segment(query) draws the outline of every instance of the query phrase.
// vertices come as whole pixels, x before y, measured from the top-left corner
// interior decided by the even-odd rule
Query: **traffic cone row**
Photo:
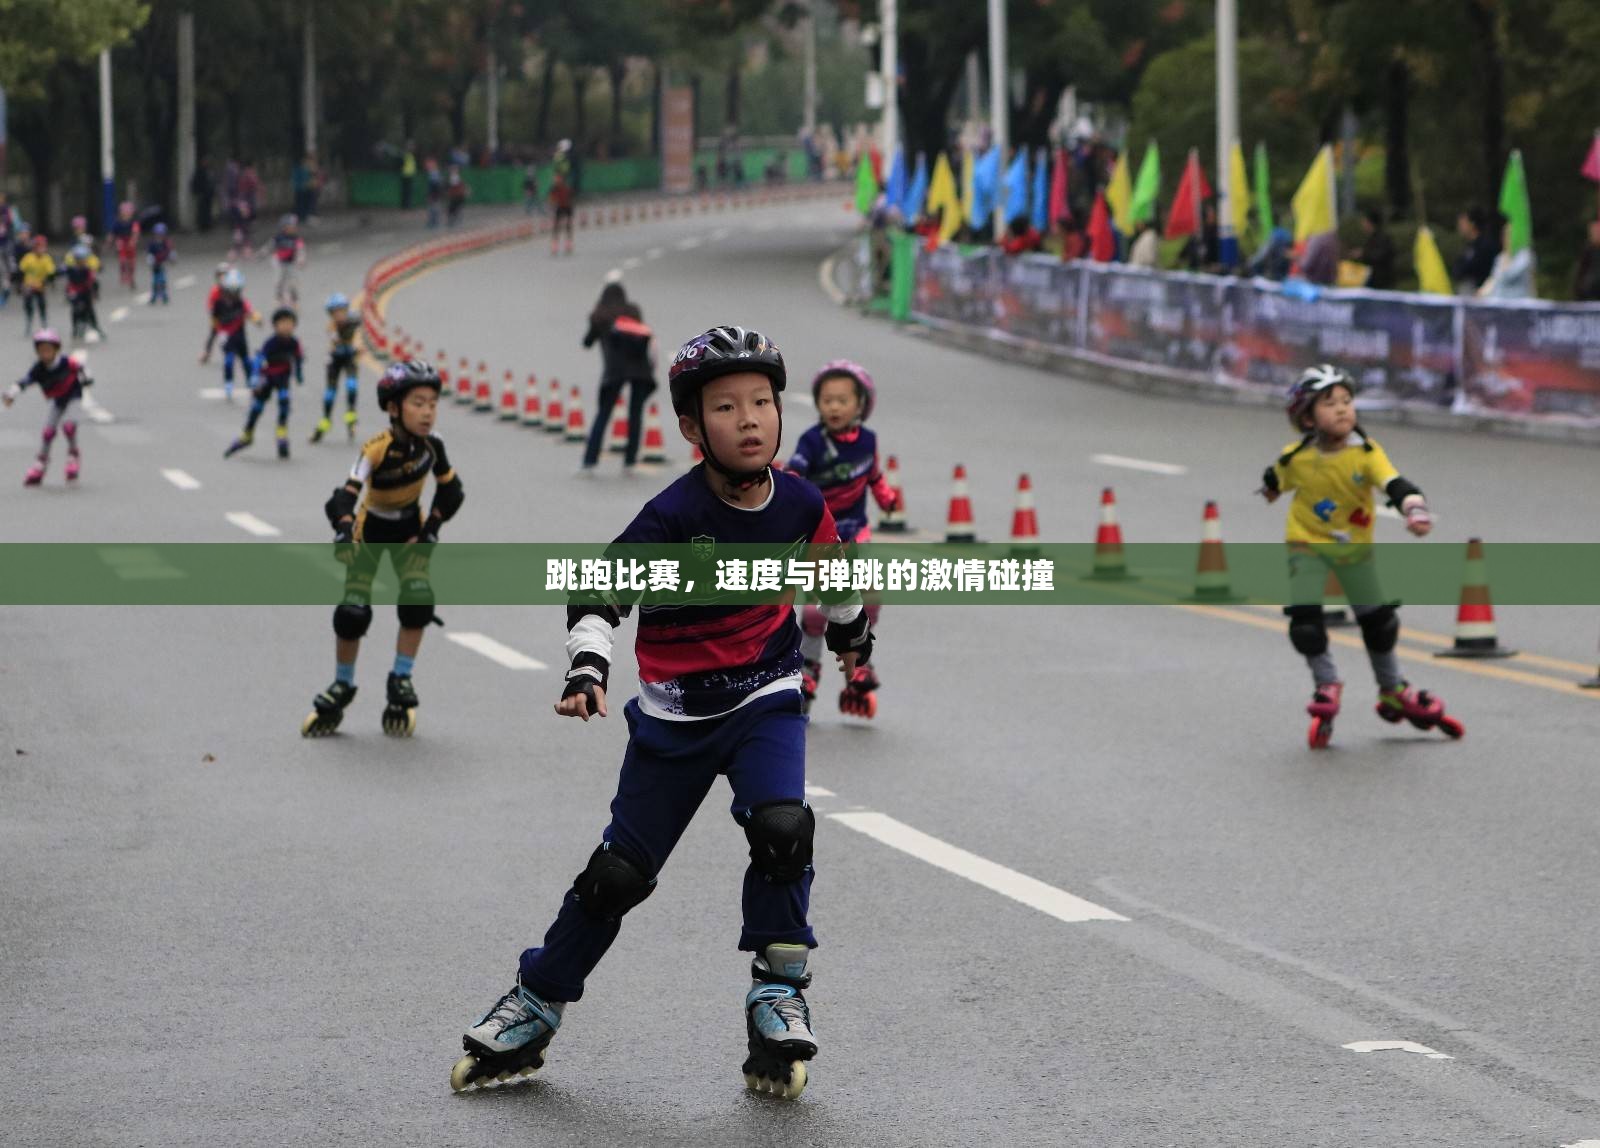
[[[543,418],[536,376],[530,373],[527,379],[522,416],[522,424],[528,427],[537,428],[543,425]]]
[[[1437,652],[1435,656],[1455,658],[1500,658],[1512,656],[1515,651],[1500,646],[1489,590],[1482,539],[1472,538],[1467,542],[1466,567],[1458,608],[1453,648]]]
[[[890,508],[881,512],[878,523],[878,528],[881,533],[892,534],[905,533],[907,528],[904,507],[904,494],[900,483],[898,462],[896,456],[890,455],[886,461],[883,473],[886,484],[894,494],[894,500]]]

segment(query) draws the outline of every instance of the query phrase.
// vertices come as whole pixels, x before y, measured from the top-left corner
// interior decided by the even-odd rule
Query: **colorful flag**
[[[963,147],[961,166],[961,208],[963,221],[970,221],[973,217],[976,204],[975,175],[975,161],[971,150]]]
[[[1072,218],[1068,199],[1070,158],[1064,149],[1057,149],[1055,153],[1055,165],[1051,176],[1049,218],[1052,228],[1062,220]]]
[[[1600,131],[1597,131],[1580,172],[1581,176],[1593,182],[1600,183]]]
[[[1161,178],[1159,148],[1153,138],[1149,143],[1137,175],[1128,212],[1129,224],[1154,219],[1160,191]]]
[[[1097,191],[1088,226],[1091,258],[1098,262],[1110,262],[1116,257],[1116,242],[1111,227],[1111,221],[1104,191]]]
[[[1132,188],[1126,152],[1118,153],[1106,191],[1106,198],[1118,228],[1126,234],[1131,231],[1132,223],[1131,214]]]
[[[1270,241],[1271,234],[1274,229],[1274,223],[1269,174],[1268,155],[1265,144],[1262,142],[1257,144],[1254,155],[1255,205],[1258,226],[1260,231],[1259,242],[1263,245]]]
[[[1243,150],[1237,138],[1231,146],[1229,160],[1229,193],[1234,235],[1241,243],[1249,227],[1251,208],[1251,201],[1248,192],[1248,179]]]
[[[1531,207],[1520,150],[1513,150],[1508,161],[1499,197],[1498,208],[1508,221],[1510,234],[1506,255],[1513,255],[1531,246],[1532,242]]]
[[[898,209],[905,197],[908,182],[903,148],[896,147],[885,189],[886,207]]]
[[[941,152],[936,159],[927,196],[927,210],[930,215],[937,215],[942,211],[938,236],[941,242],[949,242],[960,228],[963,217],[963,209],[957,190],[954,175],[947,155]]]
[[[1005,200],[1004,207],[1004,218],[1006,225],[1019,216],[1026,216],[1028,212],[1029,178],[1027,148],[1018,148],[1004,179]]]
[[[1164,238],[1173,239],[1195,234],[1201,230],[1202,202],[1214,193],[1201,169],[1197,149],[1190,149],[1176,195],[1168,216]]]
[[[907,194],[901,203],[902,214],[906,221],[913,222],[921,216],[929,192],[929,175],[925,153],[919,152],[916,158],[914,172]]]
[[[1419,228],[1415,239],[1413,257],[1421,291],[1425,293],[1450,295],[1454,293],[1451,279],[1431,229],[1425,224]]]
[[[1291,201],[1295,220],[1294,239],[1297,245],[1312,236],[1336,230],[1334,179],[1334,167],[1331,147],[1324,144]]]
[[[855,207],[858,214],[866,215],[870,213],[879,193],[879,186],[874,176],[870,158],[863,154],[858,164],[855,197]]]
[[[1041,147],[1036,154],[1032,199],[1031,226],[1042,234],[1050,229],[1050,178],[1049,151]]]
[[[995,144],[974,163],[974,191],[973,210],[968,220],[976,230],[992,224],[1001,188],[1001,171],[1002,159],[999,145]]]

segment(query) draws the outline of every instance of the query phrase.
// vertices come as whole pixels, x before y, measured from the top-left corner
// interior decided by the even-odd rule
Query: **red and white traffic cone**
[[[1238,601],[1231,593],[1230,579],[1222,539],[1219,510],[1215,501],[1208,500],[1204,506],[1202,536],[1197,561],[1194,591],[1190,601],[1225,602]]]
[[[494,400],[486,363],[479,361],[477,371],[474,410],[478,412],[488,412],[494,410]]]
[[[548,434],[565,434],[565,416],[559,379],[552,378],[544,415],[545,419],[544,428]]]
[[[623,454],[626,450],[629,432],[628,420],[625,406],[619,404],[617,413],[612,420],[606,449],[608,453]]]
[[[651,403],[647,410],[644,434],[640,456],[640,461],[648,463],[663,463],[667,462],[664,435],[657,404]]]
[[[949,503],[945,541],[952,543],[969,543],[977,540],[965,469],[963,465],[957,464],[954,469],[952,481],[952,493]]]
[[[463,357],[458,361],[457,382],[455,396],[457,403],[463,405],[470,405],[473,399],[473,387],[469,360]]]
[[[582,407],[580,389],[575,385],[571,389],[567,411],[567,418],[564,439],[569,442],[582,442],[586,440],[587,434],[584,412]]]
[[[514,422],[519,419],[519,404],[513,372],[507,369],[504,373],[498,420]]]
[[[889,509],[881,511],[878,520],[878,529],[880,533],[904,533],[907,529],[904,508],[904,496],[900,481],[898,464],[896,456],[890,455],[886,461],[883,472],[886,483],[894,494],[894,501]]]
[[[1500,646],[1490,595],[1482,539],[1472,537],[1467,544],[1466,567],[1458,609],[1454,644],[1451,649],[1436,652],[1435,657],[1470,658],[1500,658],[1513,656],[1516,651]]]
[[[1116,513],[1114,490],[1107,486],[1102,492],[1100,518],[1096,539],[1094,558],[1090,578],[1102,580],[1126,580],[1130,578],[1123,549],[1123,540]]]
[[[1038,553],[1039,532],[1032,486],[1030,477],[1025,473],[1019,476],[1016,501],[1011,530],[1011,549],[1013,553],[1019,552]]]
[[[522,424],[527,427],[537,428],[543,425],[543,418],[541,404],[536,377],[530,373],[526,382],[525,396],[522,412]]]

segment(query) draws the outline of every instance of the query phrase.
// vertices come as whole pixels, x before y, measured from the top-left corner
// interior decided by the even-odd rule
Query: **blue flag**
[[[1049,230],[1049,185],[1050,175],[1049,154],[1047,149],[1040,148],[1037,155],[1032,202],[1032,212],[1031,221],[1033,228],[1043,234]]]
[[[969,222],[974,228],[981,228],[989,225],[993,216],[1000,183],[1001,154],[998,145],[991,147],[987,153],[977,159],[974,165],[974,193]]]
[[[929,188],[929,175],[926,157],[924,153],[919,152],[916,158],[914,171],[909,190],[901,205],[902,214],[906,221],[913,222],[921,216]]]
[[[885,190],[885,205],[889,208],[898,208],[904,199],[907,188],[907,180],[903,148],[897,148],[894,154]]]
[[[1005,196],[1004,217],[1007,224],[1019,216],[1027,216],[1029,211],[1029,182],[1028,155],[1025,148],[1019,148],[1005,176]]]

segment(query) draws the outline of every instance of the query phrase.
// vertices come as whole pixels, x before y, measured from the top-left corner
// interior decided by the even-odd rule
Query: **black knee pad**
[[[1397,612],[1392,605],[1386,605],[1357,616],[1357,620],[1362,632],[1364,644],[1370,653],[1390,653],[1397,644],[1400,628]]]
[[[335,609],[333,617],[333,627],[337,637],[349,640],[358,640],[365,636],[371,624],[373,613],[370,606],[361,605],[341,604]]]
[[[1292,606],[1285,609],[1290,618],[1288,630],[1290,641],[1296,651],[1307,657],[1314,657],[1325,653],[1329,645],[1322,606]]]
[[[413,629],[420,629],[429,625],[436,618],[432,602],[424,604],[401,604],[397,606],[399,624],[402,628]]]
[[[750,848],[751,862],[756,871],[771,882],[785,883],[799,880],[812,863],[815,814],[804,802],[789,800],[762,806],[751,811],[743,821]]]
[[[574,880],[573,889],[580,906],[589,917],[603,921],[618,920],[650,895],[655,890],[656,880],[646,877],[642,867],[612,843],[606,841],[596,849],[585,868]]]

